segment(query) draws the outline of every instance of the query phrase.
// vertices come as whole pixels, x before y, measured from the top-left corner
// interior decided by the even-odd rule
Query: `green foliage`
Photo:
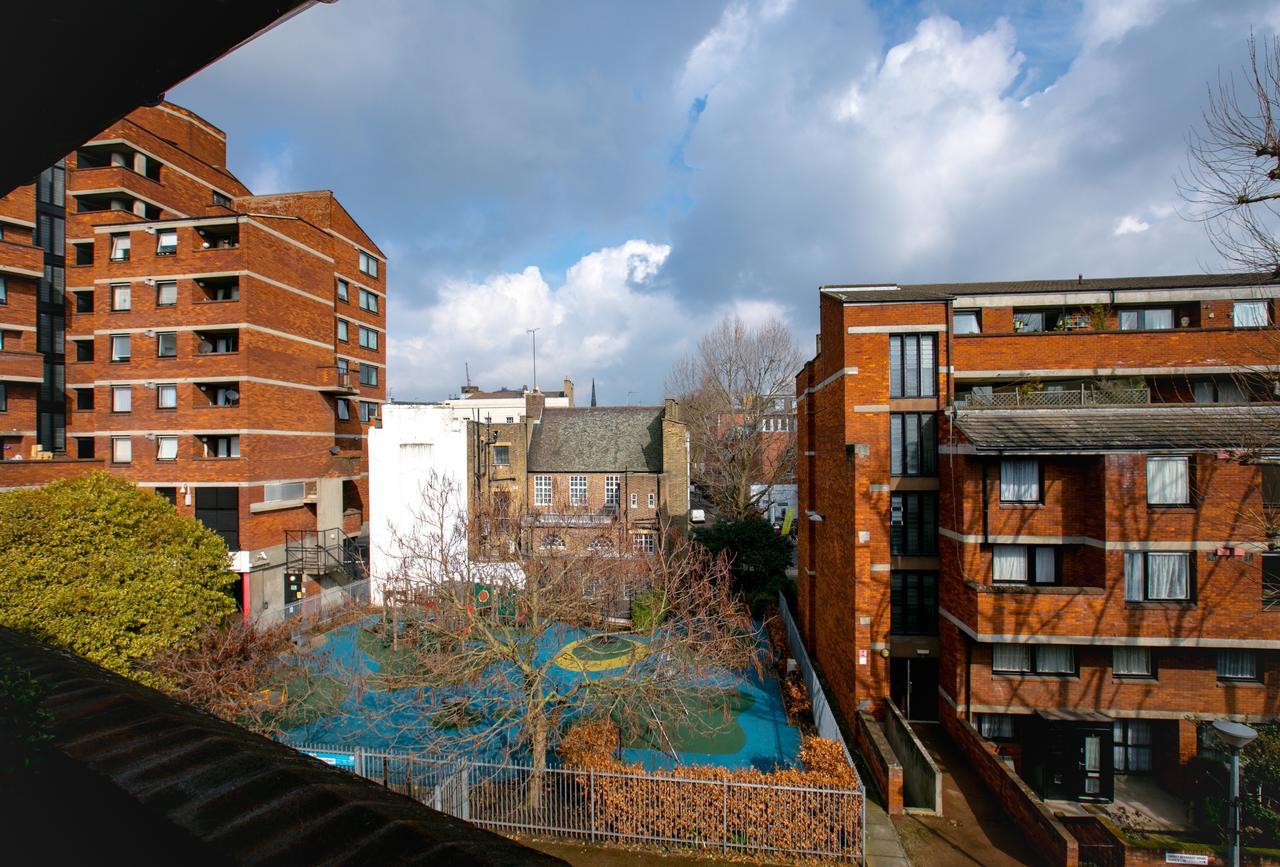
[[[0,624],[32,635],[84,657],[103,667],[156,686],[159,678],[140,665],[159,652],[192,644],[205,624],[221,621],[236,610],[230,592],[236,576],[228,570],[228,553],[220,537],[192,518],[180,516],[165,499],[105,473],[95,473],[42,487],[0,493],[0,549],[7,555],[0,577]]]
[[[1244,829],[1246,846],[1280,847],[1280,812],[1275,808],[1280,801],[1280,723],[1254,724],[1259,735],[1241,754],[1242,825]],[[1191,769],[1196,791],[1201,793],[1195,802],[1197,823],[1203,831],[1225,840],[1227,818],[1225,805],[1229,770],[1225,763],[1202,756],[1194,760]],[[1228,749],[1211,733],[1208,739],[1224,756]]]
[[[38,684],[27,671],[0,662],[0,777],[37,767],[52,737],[50,730],[53,718],[39,705],[43,694]]]
[[[777,592],[787,586],[786,570],[791,563],[792,539],[776,532],[768,521],[757,519],[745,519],[736,521],[723,521],[712,526],[694,530],[694,538],[714,554],[725,553],[729,560],[735,588],[744,598],[755,614],[765,605],[776,602]]]
[[[631,613],[633,629],[639,632],[647,632],[660,623],[666,614],[667,602],[664,594],[659,591],[648,591],[637,594],[631,605]]]

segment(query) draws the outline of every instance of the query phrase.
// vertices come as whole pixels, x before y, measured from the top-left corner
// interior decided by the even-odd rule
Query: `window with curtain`
[[[1118,677],[1148,677],[1152,675],[1151,653],[1149,648],[1143,647],[1118,646],[1113,648],[1113,676]]]
[[[156,302],[157,306],[174,306],[177,302],[177,283],[174,281],[163,281],[157,283],[156,288],[157,295]]]
[[[114,311],[123,311],[131,309],[131,284],[113,284],[111,287],[112,298],[111,309]]]
[[[1219,650],[1217,656],[1217,678],[1225,680],[1246,680],[1251,681],[1259,679],[1256,652],[1251,650]]]
[[[1001,461],[1000,470],[1000,498],[1001,502],[1020,503],[1038,503],[1040,499],[1039,461],[1032,459],[1011,459]]]
[[[1035,649],[1036,673],[1067,674],[1074,674],[1074,648],[1069,645],[1038,645]]]
[[[890,335],[890,398],[932,397],[936,395],[936,372],[935,335],[931,334]]]
[[[1121,310],[1119,314],[1119,324],[1121,330],[1165,330],[1174,328],[1174,316],[1172,308],[1148,308],[1142,309]]]
[[[132,442],[130,437],[113,437],[111,440],[111,454],[113,463],[131,463],[132,453],[131,447]]]
[[[1191,554],[1179,552],[1125,552],[1124,559],[1125,600],[1130,602],[1153,601],[1185,601],[1191,599]]]
[[[1249,327],[1265,327],[1268,323],[1267,307],[1265,301],[1236,301],[1233,305],[1233,325],[1238,328]]]
[[[974,720],[975,727],[981,736],[990,740],[1011,740],[1014,735],[1014,718],[1012,714],[983,713],[974,713]]]
[[[112,386],[112,411],[118,413],[126,413],[131,411],[131,387],[127,386]]]
[[[1052,584],[1057,581],[1057,552],[1053,546],[1031,546],[1016,544],[998,544],[993,546],[993,581],[999,583],[1019,583]]]
[[[111,361],[128,361],[131,356],[131,336],[127,334],[111,336]]]
[[[158,384],[156,388],[157,400],[157,407],[161,409],[175,409],[177,406],[177,384]]]
[[[1186,505],[1190,503],[1189,473],[1190,459],[1186,456],[1153,456],[1146,459],[1147,502],[1151,505]]]
[[[1029,672],[1033,671],[1032,662],[1032,649],[1030,645],[1018,644],[999,643],[992,645],[993,653],[992,670],[998,672]]]
[[[1149,720],[1115,720],[1113,724],[1113,767],[1117,773],[1138,773],[1150,771],[1152,767],[1152,726]]]
[[[930,413],[891,413],[890,417],[891,463],[891,475],[935,475],[937,471],[937,437],[935,416]]]
[[[1045,323],[1046,317],[1043,311],[1015,311],[1013,317],[1014,331],[1019,333],[1045,332]]]

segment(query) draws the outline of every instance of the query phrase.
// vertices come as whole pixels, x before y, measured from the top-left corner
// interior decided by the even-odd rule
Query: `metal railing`
[[[779,592],[778,599],[778,606],[786,628],[793,658],[795,659],[809,694],[815,726],[819,736],[840,743],[850,767],[854,767],[852,756],[806,650],[788,606],[785,596]]]
[[[545,834],[588,841],[680,847],[749,855],[778,855],[809,859],[862,861],[864,791],[860,788],[790,786],[719,779],[696,779],[673,774],[610,772],[551,767],[539,772],[525,764],[497,764],[385,751],[345,750],[301,743],[290,746],[377,782],[450,815],[499,832]]]
[[[273,626],[279,623],[302,619],[311,624],[320,624],[333,619],[353,606],[370,604],[370,579],[363,579],[339,586],[331,587],[278,608],[272,608],[259,612],[254,622],[263,626]]]
[[[353,539],[339,529],[323,530],[285,530],[285,572],[292,574],[309,575],[344,574],[353,581],[363,580],[368,577],[368,570]]]
[[[1061,390],[994,392],[990,393],[970,392],[963,405],[968,409],[1005,408],[1037,408],[1137,405],[1150,404],[1150,391],[1146,388],[1097,389],[1082,385],[1079,389]]]

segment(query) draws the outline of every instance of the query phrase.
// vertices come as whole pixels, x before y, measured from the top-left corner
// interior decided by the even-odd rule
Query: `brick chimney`
[[[571,378],[565,377],[563,381],[563,392],[568,400],[568,406],[573,407],[574,405],[574,384]]]
[[[545,396],[541,391],[536,389],[533,391],[526,391],[525,396],[525,410],[526,418],[534,422],[540,421],[545,403]]]
[[[668,397],[664,399],[664,405],[663,418],[673,421],[682,421],[680,412],[679,403],[673,398]]]

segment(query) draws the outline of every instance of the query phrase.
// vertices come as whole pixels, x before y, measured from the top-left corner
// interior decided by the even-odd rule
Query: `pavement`
[[[910,867],[911,863],[906,854],[894,823],[885,811],[882,805],[873,799],[869,793],[865,802],[866,810],[865,818],[866,824],[865,838],[867,867]]]

